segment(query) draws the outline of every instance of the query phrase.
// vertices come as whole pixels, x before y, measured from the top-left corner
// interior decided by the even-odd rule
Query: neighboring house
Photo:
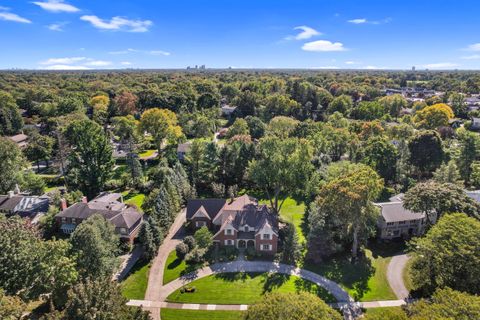
[[[463,122],[461,119],[455,118],[453,119],[449,119],[449,123],[450,127],[452,127],[454,129],[460,128],[462,126]]]
[[[221,107],[221,109],[222,115],[226,117],[230,117],[235,111],[237,107],[233,106],[225,105]]]
[[[177,148],[177,156],[180,161],[183,161],[185,158],[185,156],[189,151],[191,147],[192,143],[191,142],[187,142],[185,143],[179,144]]]
[[[374,204],[380,208],[381,213],[377,223],[378,231],[378,237],[383,240],[388,240],[398,238],[409,238],[413,236],[419,236],[423,234],[425,230],[426,220],[427,219],[424,213],[415,213],[403,207],[403,194],[398,195],[390,198],[390,202],[378,203]]]
[[[470,129],[473,130],[480,130],[480,118],[472,117],[471,120],[471,124]]]
[[[27,140],[28,140],[28,136],[22,133],[12,136],[10,136],[9,139],[16,143],[18,147],[22,149],[26,147],[28,143]]]
[[[122,195],[118,193],[102,193],[96,198],[88,202],[85,196],[82,201],[74,204],[68,208],[64,199],[62,199],[62,211],[56,215],[56,221],[63,233],[68,234],[72,233],[79,224],[94,214],[98,214],[102,216],[108,221],[114,225],[115,231],[120,237],[122,241],[133,242],[139,231],[144,217],[133,207],[126,205],[123,201]]]
[[[0,212],[8,216],[14,215],[18,215],[25,218],[29,218],[33,224],[38,223],[40,217],[44,215],[48,211],[50,200],[50,198],[46,196],[33,196],[21,194],[19,192],[9,191],[8,195],[0,195]]]
[[[206,225],[214,234],[213,238],[214,242],[220,246],[234,246],[238,248],[246,248],[250,247],[255,248],[257,253],[269,255],[273,255],[277,252],[278,238],[278,220],[276,216],[268,210],[267,205],[259,205],[257,200],[247,195],[242,196],[232,200],[218,199],[198,199],[190,200],[187,205],[187,219],[195,229]]]
[[[466,195],[476,201],[480,203],[480,190],[472,190],[474,191],[465,190]]]

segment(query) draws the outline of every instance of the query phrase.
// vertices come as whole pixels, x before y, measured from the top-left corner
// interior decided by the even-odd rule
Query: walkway
[[[137,245],[129,254],[119,257],[123,260],[120,267],[116,274],[113,276],[113,280],[116,280],[120,281],[124,279],[129,273],[130,271],[136,263],[141,257],[143,253],[143,248],[139,245]]]
[[[186,211],[182,210],[176,218],[170,229],[169,233],[164,240],[158,251],[157,255],[153,261],[150,269],[147,289],[145,293],[145,299],[152,301],[162,301],[161,296],[163,281],[163,276],[165,264],[169,254],[173,250],[175,250],[175,246],[183,240],[183,225],[186,220]],[[151,307],[153,308],[145,308],[152,313],[152,319],[160,319],[160,308]]]
[[[404,269],[409,258],[406,254],[399,255],[393,256],[388,266],[387,271],[387,278],[391,288],[399,300],[400,299],[405,299],[409,296],[409,292],[405,286],[403,276]]]

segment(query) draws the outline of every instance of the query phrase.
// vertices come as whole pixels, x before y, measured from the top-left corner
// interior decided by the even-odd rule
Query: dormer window
[[[262,235],[263,240],[270,240],[270,234],[266,233]]]
[[[231,229],[225,229],[225,234],[228,235],[233,235],[233,230]]]
[[[127,229],[125,228],[120,228],[120,233],[122,234],[126,234],[127,233]]]

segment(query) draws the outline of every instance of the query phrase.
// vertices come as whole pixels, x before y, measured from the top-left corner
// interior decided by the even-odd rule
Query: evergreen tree
[[[289,223],[285,226],[284,231],[283,247],[282,256],[283,261],[288,264],[296,265],[297,261],[299,261],[301,257],[301,246],[299,242],[299,238],[294,225]]]
[[[151,226],[148,220],[145,220],[139,233],[138,237],[139,243],[141,243],[144,249],[144,257],[148,260],[150,260],[154,258],[156,254],[158,248],[154,241]]]

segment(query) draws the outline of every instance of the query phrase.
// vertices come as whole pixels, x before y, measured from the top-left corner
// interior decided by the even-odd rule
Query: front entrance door
[[[239,240],[238,243],[238,248],[246,248],[246,244],[245,240]]]

